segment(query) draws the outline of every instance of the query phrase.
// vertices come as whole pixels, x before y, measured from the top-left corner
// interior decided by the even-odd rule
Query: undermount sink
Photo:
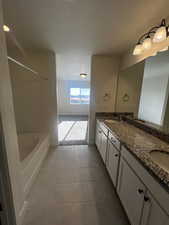
[[[151,159],[158,165],[167,172],[169,173],[169,152],[162,151],[158,150],[154,150],[150,152]]]

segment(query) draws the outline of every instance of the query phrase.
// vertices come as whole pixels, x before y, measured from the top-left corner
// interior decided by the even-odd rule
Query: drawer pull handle
[[[139,188],[138,191],[139,194],[143,194],[145,192],[143,190]]]
[[[1,202],[0,205],[0,212],[4,211],[3,210]]]
[[[145,196],[144,197],[144,201],[147,202],[149,201],[149,197]]]

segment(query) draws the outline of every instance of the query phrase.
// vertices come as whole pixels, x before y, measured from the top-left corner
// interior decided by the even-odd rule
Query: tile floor
[[[81,141],[86,141],[87,131],[87,129],[88,121],[62,121],[58,126],[58,136],[59,142]]]
[[[58,135],[59,143],[63,145],[86,144],[87,144],[87,140],[88,122],[88,117],[86,116],[67,116],[61,116],[60,114],[59,118],[58,131]]]
[[[86,145],[78,145],[76,146],[60,146],[54,150],[50,150],[49,154],[44,162],[36,181],[33,186],[31,192],[28,197],[28,206],[24,220],[24,225],[129,225],[128,221],[122,208],[105,168],[97,151],[94,146],[90,147]]]

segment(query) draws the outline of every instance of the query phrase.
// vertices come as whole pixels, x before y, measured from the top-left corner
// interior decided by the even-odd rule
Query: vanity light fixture
[[[160,52],[167,51],[168,50],[168,46],[162,49],[158,51]]]
[[[142,44],[138,42],[134,49],[133,54],[134,55],[140,55],[142,53],[143,49],[143,48]]]
[[[155,52],[150,55],[152,56],[156,56],[157,54],[157,52]]]
[[[161,23],[159,26],[155,26],[151,28],[148,32],[142,35],[139,39],[133,51],[133,55],[139,55],[143,53],[143,52],[152,48],[153,43],[157,43],[165,41],[169,35],[169,31],[168,30],[169,26],[165,24],[167,23],[166,22],[164,18],[161,22]],[[168,47],[167,47],[160,51],[163,51],[168,50]]]
[[[80,73],[80,75],[82,78],[86,78],[87,76],[87,74],[85,73]]]
[[[144,40],[142,44],[143,45],[143,49],[147,50],[151,48],[152,44],[152,41],[150,36],[147,36]]]
[[[10,28],[6,25],[3,25],[3,31],[6,32],[10,32]]]
[[[153,38],[153,42],[156,43],[157,42],[158,43],[163,41],[166,40],[168,31],[168,27],[166,25],[165,19],[163,19],[160,26],[158,26],[160,27],[156,29],[158,30],[156,30]]]

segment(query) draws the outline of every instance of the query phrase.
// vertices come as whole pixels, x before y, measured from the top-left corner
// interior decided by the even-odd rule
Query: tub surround
[[[21,133],[19,134],[18,135],[18,140],[19,148],[20,160],[21,162],[25,160],[34,150],[34,149],[38,149],[36,148],[35,147],[39,144],[40,140],[40,137],[43,135],[36,133]]]
[[[49,149],[50,143],[50,141],[49,134],[43,133],[23,133],[18,135],[19,144],[20,150],[21,168],[22,174],[22,179],[24,191],[24,192],[25,199],[41,167],[41,165],[47,154]]]
[[[105,120],[99,119],[102,123],[103,125],[107,127],[110,132],[130,151],[135,158],[140,161],[142,165],[146,168],[161,185],[169,192],[169,174],[162,168],[153,161],[152,160],[150,156],[150,152],[154,150],[160,150],[169,153],[169,145],[163,141],[149,134],[142,130],[131,125],[126,122],[122,121],[110,120]]]

